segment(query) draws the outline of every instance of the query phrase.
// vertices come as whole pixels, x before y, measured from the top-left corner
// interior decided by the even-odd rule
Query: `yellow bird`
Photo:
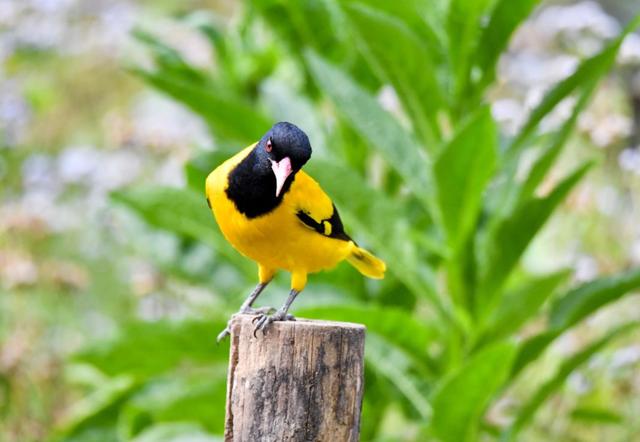
[[[255,333],[266,328],[272,321],[295,320],[287,312],[295,298],[305,288],[308,274],[331,268],[345,259],[364,275],[373,278],[383,278],[386,267],[384,262],[358,246],[345,232],[337,209],[318,183],[301,169],[311,156],[312,151],[308,136],[294,124],[281,122],[276,124],[257,142],[227,160],[210,173],[206,180],[206,195],[208,203],[225,238],[243,255],[257,262],[259,283],[241,306],[239,313],[257,315]],[[284,305],[272,315],[268,314],[270,308],[255,309],[251,306],[279,269],[291,272],[291,291]],[[229,334],[229,326],[218,335],[218,342]]]

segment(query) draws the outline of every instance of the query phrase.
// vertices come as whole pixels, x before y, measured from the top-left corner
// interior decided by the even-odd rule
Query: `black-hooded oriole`
[[[239,313],[256,314],[256,331],[265,329],[271,322],[294,319],[287,311],[299,292],[305,288],[308,274],[331,268],[345,259],[364,275],[373,278],[383,278],[386,267],[384,262],[358,246],[345,232],[336,207],[317,182],[301,169],[311,156],[312,151],[308,136],[294,124],[281,122],[276,124],[257,142],[227,160],[210,173],[206,181],[206,197],[219,226],[226,239],[243,255],[257,262],[259,283],[240,308]],[[270,316],[265,309],[252,309],[253,303],[278,270],[285,270],[291,273],[291,291],[284,305]],[[228,327],[217,337],[222,340],[229,332]]]

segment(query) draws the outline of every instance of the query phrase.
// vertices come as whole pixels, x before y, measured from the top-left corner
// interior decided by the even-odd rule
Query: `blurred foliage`
[[[549,90],[514,137],[501,134],[485,100],[495,82],[497,62],[515,28],[527,18],[538,2],[521,0],[360,1],[352,0],[310,1],[260,0],[246,3],[240,16],[227,24],[203,11],[182,16],[181,22],[198,30],[212,48],[213,68],[198,67],[153,32],[140,29],[133,33],[153,62],[129,67],[131,72],[203,119],[217,148],[196,153],[185,167],[186,187],[138,186],[112,193],[113,202],[129,209],[152,227],[168,233],[180,251],[162,270],[168,275],[211,291],[216,302],[179,321],[124,321],[116,336],[77,353],[67,366],[68,379],[85,392],[58,427],[55,441],[128,440],[137,441],[220,440],[223,424],[228,343],[215,347],[214,338],[256,279],[255,268],[230,248],[216,227],[202,194],[206,175],[233,152],[255,141],[274,122],[287,119],[303,128],[310,135],[315,155],[306,168],[333,198],[351,235],[387,261],[390,272],[383,282],[366,281],[345,266],[312,277],[308,288],[294,307],[296,316],[362,322],[368,327],[366,387],[362,424],[362,440],[521,440],[547,399],[559,393],[568,377],[608,343],[637,327],[637,322],[618,325],[587,342],[499,420],[489,415],[540,363],[550,345],[604,307],[640,287],[640,270],[629,270],[571,287],[568,271],[530,275],[521,264],[524,252],[593,164],[589,159],[561,178],[550,174],[601,78],[611,69],[624,37],[640,24],[637,18],[595,55],[582,60],[575,73]],[[623,424],[634,417],[611,411],[613,403],[573,409],[570,418],[591,423]],[[542,123],[559,104],[574,99],[570,115],[557,130],[546,132]],[[204,244],[210,257],[206,271],[196,271],[183,264]],[[260,300],[279,302],[272,292],[286,293],[280,280]],[[384,99],[378,91],[391,89],[394,100]]]

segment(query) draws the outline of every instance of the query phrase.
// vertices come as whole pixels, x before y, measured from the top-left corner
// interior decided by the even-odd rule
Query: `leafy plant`
[[[550,90],[514,138],[502,137],[484,98],[495,78],[497,61],[514,29],[531,13],[537,1],[487,0],[421,2],[354,1],[301,2],[263,0],[247,3],[242,22],[225,28],[196,15],[184,19],[208,38],[216,58],[215,70],[195,69],[179,53],[149,33],[135,33],[154,59],[154,67],[131,69],[151,86],[172,97],[203,118],[220,149],[197,154],[186,166],[187,188],[137,188],[114,195],[114,201],[126,205],[154,227],[173,233],[188,245],[196,241],[213,247],[217,265],[233,264],[241,273],[233,300],[220,296],[221,308],[202,322],[176,325],[140,323],[105,349],[96,348],[79,355],[75,361],[92,366],[113,381],[132,379],[112,397],[110,409],[103,399],[63,433],[70,440],[93,425],[113,425],[124,439],[151,440],[156,433],[169,440],[181,433],[222,432],[218,414],[205,412],[201,400],[221,411],[224,400],[218,387],[224,372],[212,370],[209,384],[193,380],[193,370],[224,366],[224,356],[212,346],[215,326],[221,326],[253,279],[253,270],[229,248],[214,225],[202,194],[205,175],[232,152],[254,141],[275,121],[288,120],[308,129],[315,151],[309,170],[334,199],[350,231],[388,261],[389,275],[382,283],[365,284],[357,275],[342,270],[313,277],[309,291],[318,291],[299,304],[297,313],[306,317],[364,322],[368,326],[367,383],[362,434],[364,440],[374,440],[382,434],[380,423],[387,410],[399,408],[421,437],[447,441],[475,440],[481,437],[512,440],[529,424],[544,401],[559,390],[566,376],[610,341],[634,328],[636,324],[622,324],[567,360],[513,416],[513,423],[493,429],[483,421],[488,408],[519,380],[519,374],[538,359],[553,341],[590,315],[640,286],[640,270],[602,278],[566,290],[567,272],[528,276],[519,265],[527,247],[593,164],[581,164],[541,196],[538,191],[554,165],[599,80],[610,70],[623,38],[640,23],[638,18],[596,55],[583,61],[574,73]],[[540,123],[563,99],[577,98],[571,115],[557,132],[543,134]],[[393,88],[400,105],[389,112],[375,95],[382,86]],[[152,388],[171,390],[175,381],[184,394],[167,394],[168,402],[159,407],[150,400]],[[543,331],[518,342],[513,338],[533,319],[546,323]],[[525,152],[535,158],[523,175],[515,175]],[[172,413],[187,402],[194,413]],[[187,360],[198,363],[186,371]],[[215,281],[205,284],[215,292]]]

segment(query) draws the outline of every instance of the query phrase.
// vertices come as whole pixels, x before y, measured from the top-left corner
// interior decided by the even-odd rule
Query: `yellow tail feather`
[[[355,246],[350,255],[346,258],[349,263],[356,268],[359,272],[368,277],[376,279],[383,279],[386,268],[386,263],[366,250]]]

